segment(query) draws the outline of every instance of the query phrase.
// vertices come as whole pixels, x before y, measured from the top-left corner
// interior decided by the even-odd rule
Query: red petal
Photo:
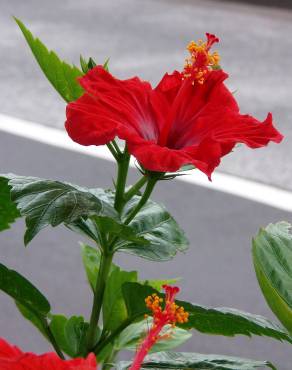
[[[192,158],[183,150],[170,149],[166,147],[160,146],[153,142],[140,139],[142,140],[137,140],[136,142],[128,141],[128,148],[130,153],[134,155],[141,164],[147,169],[151,171],[164,172],[174,172],[181,168],[185,164],[189,164],[192,162]]]
[[[155,89],[156,92],[159,92],[163,94],[170,104],[172,103],[176,96],[183,82],[181,73],[177,71],[175,71],[171,74],[166,73],[161,80]]]
[[[142,81],[136,77],[126,80],[119,80],[115,78],[101,67],[98,66],[88,72],[85,76],[80,79],[81,84],[87,92],[81,98],[74,102],[69,104],[67,108],[67,117],[66,128],[71,138],[75,141],[83,145],[100,145],[112,140],[117,135],[119,126],[124,127],[126,131],[132,134],[141,136],[147,139],[155,139],[158,134],[158,129],[155,116],[159,110],[153,108],[153,104],[157,106],[157,98],[152,100],[152,89],[150,84]]]
[[[173,105],[163,132],[161,133],[160,142],[164,146],[167,142],[167,146],[178,149],[186,146],[200,142],[201,138],[197,136],[197,120],[207,109],[213,111],[219,108],[225,107],[238,112],[238,106],[233,96],[222,82],[229,76],[221,70],[217,70],[210,73],[203,85],[197,84],[192,85],[191,81],[186,79],[175,99]]]
[[[103,145],[113,140],[116,135],[116,129],[117,125],[115,122],[111,122],[107,119],[103,120],[101,113],[96,102],[96,99],[88,94],[85,94],[76,101],[67,105],[66,113],[67,119],[65,125],[67,131],[72,140],[82,145],[88,146],[89,145]]]
[[[257,120],[253,117],[248,115],[233,114],[227,115],[224,117],[222,112],[222,119],[218,120],[213,132],[213,136],[218,142],[243,143],[252,148],[258,148],[267,145],[271,141],[278,143],[282,142],[283,136],[273,125],[271,112],[269,113],[265,121],[261,122]]]
[[[14,358],[18,356],[22,355],[22,351],[17,347],[9,344],[8,342],[1,338],[0,339],[0,360],[3,358]]]
[[[96,370],[97,365],[95,355],[91,354],[85,359],[62,360],[54,353],[49,353],[41,355],[37,355],[32,353],[24,353],[16,347],[11,345],[3,339],[0,339],[0,369],[3,370],[68,370]]]

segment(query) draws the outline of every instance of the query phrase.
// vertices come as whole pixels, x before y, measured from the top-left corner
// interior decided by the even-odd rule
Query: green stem
[[[125,225],[128,225],[133,219],[140,210],[146,203],[150,196],[158,179],[154,177],[148,177],[148,181],[144,192],[140,200],[136,206],[128,216],[124,222]]]
[[[114,139],[112,142],[112,144],[118,154],[119,155],[123,154],[122,153],[118,145]]]
[[[108,143],[106,144],[111,153],[116,160],[117,162],[119,158],[117,153],[113,145],[111,144],[113,143]]]
[[[95,344],[95,341],[98,323],[101,311],[106,283],[110,271],[111,263],[112,265],[113,254],[104,252],[101,258],[99,271],[97,279],[96,288],[95,286],[93,305],[90,320],[87,336],[87,347],[89,351]]]
[[[147,181],[148,180],[147,176],[143,176],[126,192],[124,198],[125,202],[129,201],[132,197],[138,193],[138,192],[144,185]]]
[[[42,321],[43,327],[47,335],[48,339],[52,345],[54,349],[58,355],[61,359],[65,360],[65,357],[62,352],[58,344],[57,343],[53,334],[51,331],[51,330],[46,319],[44,319],[40,321]]]
[[[116,357],[118,353],[118,351],[114,350],[113,349],[109,356],[105,359],[102,365],[102,366],[101,370],[109,370],[116,365],[114,363]]]
[[[93,352],[97,355],[118,335],[133,322],[136,317],[135,318],[127,319],[118,326],[106,339],[96,345],[92,348],[92,352]]]
[[[125,202],[124,197],[126,182],[128,171],[129,166],[130,156],[127,151],[127,149],[125,149],[124,153],[123,153],[118,162],[118,173],[116,186],[116,190],[114,206],[116,210],[117,210],[120,214],[122,210]]]

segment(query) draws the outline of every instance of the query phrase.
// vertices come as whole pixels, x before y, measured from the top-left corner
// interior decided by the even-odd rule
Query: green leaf
[[[265,361],[258,361],[242,358],[219,355],[208,355],[195,353],[175,352],[161,352],[147,356],[142,366],[143,369],[149,368],[160,369],[196,369],[236,370],[251,370],[268,367],[275,370],[277,369],[269,362]],[[125,370],[130,366],[130,362],[120,362],[118,365],[118,370]]]
[[[116,248],[118,250],[134,254],[147,259],[157,261],[166,261],[172,259],[178,251],[182,252],[186,250],[188,245],[188,242],[183,231],[179,226],[171,215],[166,211],[164,207],[150,200],[149,200],[135,218],[131,221],[129,225],[134,231],[137,236],[142,236],[149,241],[149,245],[139,245],[134,242],[122,242],[118,243]],[[140,198],[139,196],[134,196],[126,205],[122,217],[124,221],[131,211],[136,205]]]
[[[101,244],[100,237],[100,231],[97,224],[94,220],[89,218],[87,219],[84,217],[80,217],[80,218],[66,226],[71,230],[89,238],[99,245]],[[111,209],[115,210],[114,209],[114,200],[115,194],[110,190],[106,190],[99,188],[89,189],[90,193],[91,193],[106,204],[110,205]],[[119,219],[117,213],[116,213],[110,217]]]
[[[31,177],[26,177],[11,174],[0,176],[9,179],[9,184],[12,188],[11,195],[12,200],[16,202],[22,216],[26,216],[26,223],[27,229],[24,238],[25,246],[37,235],[37,233],[42,229],[49,225],[54,227],[62,223],[68,224],[73,223],[79,218],[83,216],[89,216],[94,214],[113,217],[117,217],[117,214],[113,207],[103,200],[96,197],[89,189],[62,182]]]
[[[49,313],[50,309],[50,305],[48,301],[41,292],[24,277],[17,272],[8,268],[2,264],[0,264],[0,289],[3,291],[19,303],[21,304],[31,311],[40,315],[45,316]]]
[[[124,225],[113,219],[109,217],[103,217],[93,216],[92,219],[94,219],[98,227],[98,228],[101,232],[116,236],[116,235],[122,240],[133,242],[136,244],[140,244],[149,245],[149,241],[142,236],[138,236],[136,233],[130,226]]]
[[[19,311],[25,319],[29,321],[42,333],[45,338],[49,340],[47,334],[46,328],[45,327],[45,323],[40,316],[30,309],[29,309],[25,306],[15,301],[15,303]]]
[[[146,319],[136,323],[132,324],[125,329],[119,336],[115,342],[114,346],[115,350],[121,351],[119,350],[125,349],[133,351],[137,350],[137,347],[141,341],[148,331],[150,326],[152,323],[152,319],[150,317]],[[177,327],[172,328],[168,325],[165,329],[161,334],[168,333],[171,335],[165,339],[161,339],[152,347],[151,352],[163,351],[175,348],[181,345],[191,338],[192,334],[188,331]]]
[[[107,282],[104,298],[103,308],[104,328],[111,331],[115,330],[127,317],[127,311],[126,307],[122,293],[122,285],[126,282],[133,282],[137,281],[137,272],[133,271],[129,272],[121,270],[118,266],[113,266],[113,267]]]
[[[253,249],[252,249],[254,265],[258,281],[267,302],[274,313],[291,334],[292,332],[292,236],[290,232],[291,225],[285,222],[280,222],[276,224],[271,224],[265,229],[261,229],[258,234],[253,240]]]
[[[65,329],[65,336],[67,340],[68,345],[70,346],[70,350],[72,354],[71,356],[73,357],[77,357],[82,355],[85,349],[86,345],[86,335],[89,324],[85,322],[84,323],[84,318],[81,316],[72,316],[67,322],[64,329]]]
[[[9,228],[11,223],[13,223],[17,217],[20,217],[20,214],[17,208],[15,203],[11,200],[10,195],[10,187],[8,184],[8,180],[4,178],[0,178],[0,231],[4,230]]]
[[[83,94],[83,90],[77,81],[78,77],[82,76],[82,72],[75,66],[70,65],[65,62],[60,60],[56,53],[48,50],[44,44],[39,39],[34,37],[32,34],[19,19],[15,18],[15,20],[20,28],[35,58],[46,77],[65,101],[69,102],[77,99]]]
[[[106,71],[109,71],[109,64],[110,58],[107,58],[103,65],[103,66]]]
[[[278,340],[284,340],[292,343],[292,339],[286,331],[278,325],[263,317],[258,315],[254,315],[234,309],[228,308],[210,308],[199,305],[195,305],[184,301],[176,300],[177,305],[184,307],[189,314],[189,321],[184,324],[176,324],[185,329],[195,329],[203,333],[221,335],[227,336],[244,335],[250,336],[255,335],[271,337]],[[123,293],[129,317],[135,319],[141,317],[149,312],[145,306],[145,298],[154,293],[160,294],[157,291],[148,286],[135,283],[125,283],[122,288]],[[159,294],[163,297],[165,295]]]
[[[91,247],[82,243],[81,244],[81,251],[83,263],[86,273],[88,281],[93,291],[95,290],[96,283],[100,264],[100,261],[101,255],[99,250]]]
[[[69,224],[66,224],[66,227],[72,231],[73,231],[83,236],[85,236],[99,245],[101,244],[99,231],[95,222],[90,219],[86,219],[85,217],[80,217],[75,221]]]
[[[88,61],[80,55],[80,62],[81,68],[84,73],[86,73],[90,70],[94,68],[97,64],[96,63],[93,59],[93,58],[90,57]]]
[[[68,319],[63,315],[52,315],[52,319],[50,324],[50,328],[53,335],[60,348],[67,354],[71,357],[75,357],[82,356],[84,352],[85,348],[86,335],[89,324],[85,322],[83,316],[73,316]]]
[[[71,352],[71,349],[70,344],[68,344],[65,332],[65,326],[68,320],[64,315],[52,315],[50,324],[49,326],[52,333],[58,345],[61,349],[64,352],[70,356],[71,356],[75,355]]]
[[[125,302],[128,314],[128,318],[132,319],[133,321],[137,318],[142,318],[145,314],[149,314],[149,310],[145,307],[145,298],[154,293],[158,293],[157,291],[148,285],[142,285],[138,283],[124,283],[122,287],[122,292]]]

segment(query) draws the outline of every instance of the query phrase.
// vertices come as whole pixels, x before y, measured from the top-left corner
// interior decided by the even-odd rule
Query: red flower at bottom
[[[242,115],[233,96],[224,83],[228,75],[218,68],[219,55],[210,53],[210,47],[219,40],[213,35],[207,34],[207,43],[190,43],[189,48],[192,57],[187,61],[183,72],[175,71],[172,75],[166,74],[156,88],[136,77],[126,80],[119,80],[100,66],[95,67],[79,80],[85,91],[84,95],[67,106],[66,130],[72,139],[82,145],[103,145],[118,137],[126,141],[130,153],[134,155],[145,169],[160,172],[173,172],[187,164],[193,165],[210,177],[213,171],[220,163],[221,157],[229,153],[237,143],[243,143],[252,149],[266,146],[271,140],[278,143],[282,140],[282,136],[273,125],[271,113],[263,123],[249,115]]]
[[[3,339],[0,338],[0,369],[3,370],[96,370],[97,366],[96,361],[94,354],[91,354],[85,359],[62,360],[54,353],[47,353],[42,355],[38,355],[31,353],[23,353],[18,347],[11,345]]]

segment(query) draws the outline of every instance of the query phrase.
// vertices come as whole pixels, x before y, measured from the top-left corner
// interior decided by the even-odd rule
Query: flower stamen
[[[165,299],[161,298],[155,293],[145,298],[146,307],[152,312],[153,322],[146,337],[140,345],[130,370],[139,370],[145,357],[154,344],[159,340],[166,339],[171,337],[171,332],[160,334],[162,330],[166,325],[170,325],[172,330],[176,325],[176,323],[182,324],[188,321],[189,314],[185,311],[183,307],[178,306],[175,302],[175,297],[180,288],[167,285],[163,285],[163,289],[165,290]]]
[[[211,47],[216,43],[219,42],[219,38],[212,34],[206,33],[207,41],[200,40],[196,43],[197,42],[192,41],[188,44],[187,49],[189,51],[190,55],[185,61],[184,69],[182,73],[182,78],[185,79],[189,78],[192,80],[192,84],[198,83],[203,84],[209,72],[214,69],[218,69],[220,67],[219,65],[220,57],[217,51],[210,52]]]

